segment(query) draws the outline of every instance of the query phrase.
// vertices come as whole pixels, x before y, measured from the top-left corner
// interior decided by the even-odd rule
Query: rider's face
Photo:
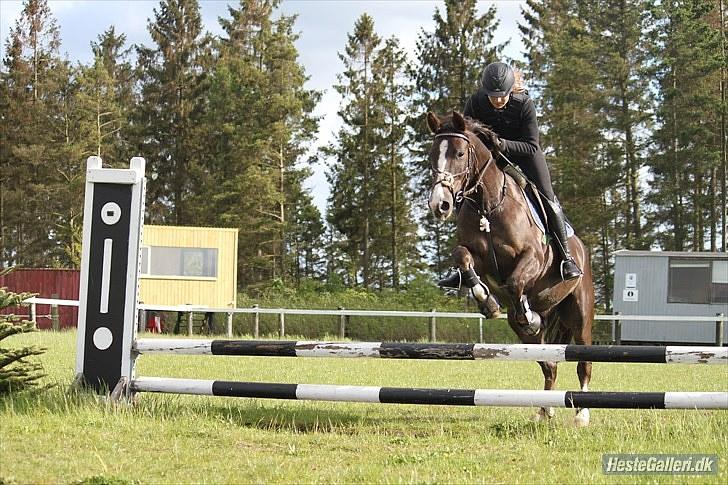
[[[502,97],[488,96],[488,98],[493,107],[497,109],[502,109],[507,103],[509,99],[509,95],[507,95]]]

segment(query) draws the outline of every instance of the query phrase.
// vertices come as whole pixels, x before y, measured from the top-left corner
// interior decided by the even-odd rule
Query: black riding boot
[[[561,258],[561,275],[563,280],[569,280],[577,278],[583,274],[582,270],[578,266],[573,259],[569,251],[568,247],[564,217],[560,204],[556,201],[550,201],[544,197],[545,206],[549,213],[548,215],[549,219],[548,223],[551,234],[555,241],[555,247],[559,253]]]
[[[438,286],[445,289],[450,289],[459,290],[462,284],[462,276],[460,270],[456,268],[454,272],[438,282]]]

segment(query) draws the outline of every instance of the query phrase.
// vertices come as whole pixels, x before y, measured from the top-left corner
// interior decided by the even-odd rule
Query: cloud
[[[14,27],[16,21],[19,17],[23,7],[22,1],[10,0],[2,0],[0,3],[0,37],[2,45],[0,48],[0,55],[4,58],[4,46],[12,27]]]
[[[345,49],[348,33],[353,31],[356,20],[365,12],[372,16],[377,34],[384,39],[395,35],[400,41],[400,45],[413,56],[417,36],[423,28],[430,31],[434,28],[433,16],[437,7],[444,14],[444,2],[427,0],[363,1],[288,0],[281,4],[280,11],[287,15],[297,15],[295,30],[301,34],[297,44],[300,60],[310,77],[307,88],[326,91],[315,113],[322,117],[317,138],[312,145],[316,147],[330,143],[340,123],[336,113],[340,102],[339,95],[331,88],[343,66],[337,54]],[[126,34],[128,47],[134,44],[152,44],[146,26],[159,4],[159,0],[106,0],[102,1],[54,0],[48,3],[59,24],[62,38],[62,50],[72,62],[89,63],[92,57],[90,42],[113,24],[117,32]],[[512,58],[520,58],[522,46],[517,28],[522,1],[502,1],[495,3],[501,23],[496,33],[498,43],[511,39],[506,55]],[[228,17],[227,4],[238,7],[238,0],[220,1],[200,0],[200,6],[205,29],[214,34],[221,34],[218,17]],[[0,57],[4,55],[4,45],[10,30],[22,10],[22,2],[18,0],[0,0],[0,31],[2,38]],[[306,185],[312,189],[316,204],[323,212],[329,193],[324,161],[314,166],[314,174]],[[480,1],[477,9],[484,13],[493,3]]]
[[[392,1],[388,2],[366,1],[327,2],[313,1],[283,2],[282,10],[286,15],[297,14],[296,28],[302,33],[297,45],[302,62],[311,78],[307,86],[312,89],[328,89],[315,112],[322,116],[315,146],[323,146],[334,140],[334,134],[340,123],[337,113],[341,99],[331,87],[336,81],[336,74],[343,71],[343,65],[336,54],[344,50],[347,40],[347,34],[353,31],[356,20],[365,12],[372,16],[376,33],[384,39],[394,35],[400,40],[401,47],[413,58],[418,34],[424,29],[431,32],[434,28],[433,16],[437,7],[444,14],[444,3],[439,1]],[[501,22],[496,32],[497,42],[511,41],[505,52],[508,57],[519,59],[523,48],[517,28],[517,21],[521,19],[520,6],[526,2],[496,2],[497,16]],[[306,185],[312,192],[316,204],[323,213],[330,190],[325,175],[327,168],[327,160],[323,160],[313,167],[314,172]],[[479,12],[484,13],[491,5],[482,1],[478,6]]]

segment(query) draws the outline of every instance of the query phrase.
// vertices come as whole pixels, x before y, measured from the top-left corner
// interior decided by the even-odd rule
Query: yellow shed
[[[237,285],[237,267],[238,229],[220,228],[145,225],[143,229],[141,263],[140,302],[151,305],[181,305],[185,304],[215,308],[232,308],[236,307]]]

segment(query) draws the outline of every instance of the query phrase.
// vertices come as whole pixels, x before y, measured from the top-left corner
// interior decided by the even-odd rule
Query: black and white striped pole
[[[92,155],[87,161],[79,302],[76,372],[78,380],[99,392],[128,393],[127,384],[133,377],[133,364],[132,345],[135,337],[137,313],[140,244],[143,224],[145,187],[145,160],[140,157],[132,157],[129,169],[102,168],[102,160]]]
[[[376,403],[475,406],[521,407],[603,408],[640,409],[728,409],[728,392],[590,392],[543,390],[442,389],[333,385],[243,382],[151,377],[140,377],[131,383],[133,392],[148,392],[254,398]]]

